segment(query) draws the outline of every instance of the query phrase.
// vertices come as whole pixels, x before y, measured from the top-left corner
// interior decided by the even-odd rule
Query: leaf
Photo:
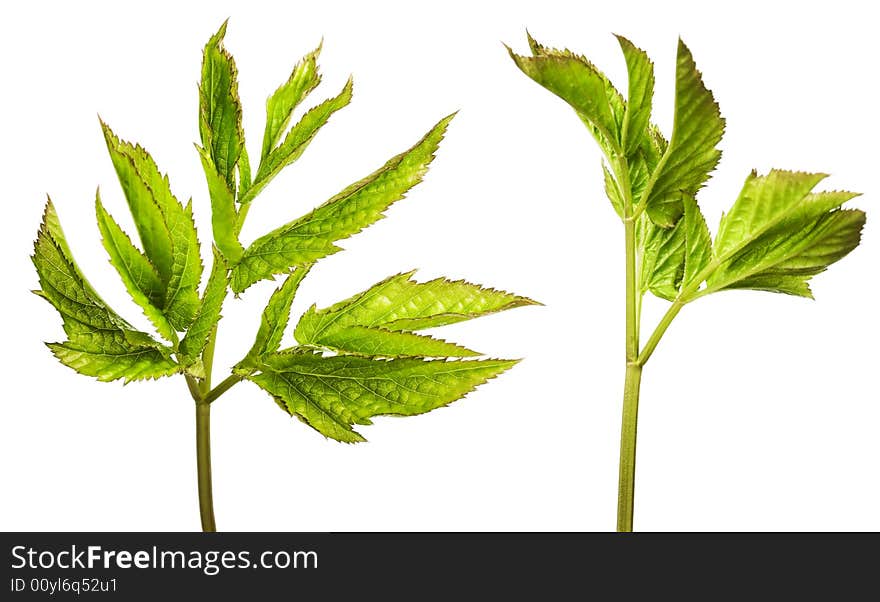
[[[648,188],[646,207],[649,217],[657,224],[663,227],[670,227],[675,224],[683,213],[683,199],[687,196],[695,197],[700,188],[708,179],[720,159],[721,153],[716,147],[723,135],[725,122],[711,93],[705,86],[688,47],[679,39],[676,78],[676,88],[673,132],[669,145],[653,177],[653,185]]]
[[[350,77],[340,94],[335,97],[325,101],[308,111],[296,125],[288,133],[281,145],[272,151],[261,164],[256,176],[254,183],[240,200],[242,204],[248,203],[285,167],[289,165],[299,158],[320,129],[336,111],[348,105],[351,99],[353,82]]]
[[[103,382],[108,382],[122,378],[127,383],[135,380],[154,379],[175,374],[179,371],[179,366],[172,360],[163,356],[157,349],[146,347],[134,348],[120,353],[87,351],[66,343],[46,343],[59,361],[81,374],[94,377]]]
[[[603,163],[603,170],[606,195],[618,216],[622,219],[624,219],[624,202],[620,195],[620,193],[616,179],[607,166]]]
[[[294,334],[299,344],[321,346],[347,352],[384,356],[415,355],[434,357],[447,356],[463,357],[477,354],[465,348],[425,336],[409,335],[399,332],[418,330],[446,325],[522,306],[537,304],[530,299],[460,281],[452,281],[440,278],[424,283],[417,283],[410,279],[414,271],[393,276],[352,297],[325,309],[317,310],[313,305],[300,319]]]
[[[242,129],[242,109],[238,94],[237,71],[234,60],[222,45],[228,22],[224,22],[216,34],[210,38],[204,49],[201,80],[199,88],[200,98],[199,129],[203,148],[207,150],[217,171],[225,179],[228,189],[236,191],[235,172],[244,144],[244,135]]]
[[[446,405],[462,397],[479,385],[505,371],[518,362],[511,360],[442,361],[409,358],[388,360],[378,360],[355,356],[324,357],[312,353],[289,352],[275,354],[265,358],[261,374],[248,377],[275,398],[282,407],[325,436],[343,442],[365,441],[351,426],[371,424],[370,418],[381,415],[411,416],[424,413]]]
[[[843,258],[859,244],[861,232],[865,222],[865,213],[857,210],[834,210],[797,229],[789,230],[777,229],[766,234],[749,246],[714,273],[707,284],[711,290],[738,288],[751,288],[804,296],[813,298],[807,283],[811,277],[822,272],[833,263]]]
[[[639,289],[642,294],[649,290],[658,297],[668,300],[674,300],[678,294],[683,276],[685,256],[685,229],[682,222],[671,228],[662,228],[643,216],[639,220],[637,245],[641,250]]]
[[[585,58],[566,50],[550,49],[539,44],[529,35],[529,43],[534,56],[530,57],[517,55],[508,47],[509,54],[520,70],[536,82],[564,100],[575,110],[602,147],[609,159],[616,154],[620,147],[620,126],[623,116],[623,100],[608,79]]]
[[[695,279],[710,262],[712,257],[712,241],[704,217],[694,197],[684,197],[684,222],[685,252],[684,273],[682,287],[701,284]]]
[[[648,129],[651,113],[654,84],[653,64],[645,52],[632,44],[628,39],[618,35],[617,38],[625,58],[628,74],[628,90],[624,118],[621,133],[621,146],[627,155],[633,154],[641,145]]]
[[[256,336],[254,344],[243,360],[237,366],[246,370],[255,367],[257,358],[267,353],[272,353],[278,350],[284,331],[288,324],[291,306],[300,284],[310,270],[311,266],[307,265],[295,269],[285,280],[283,284],[274,291],[261,317],[261,323]]]
[[[415,146],[391,159],[381,168],[365,178],[351,185],[312,212],[259,238],[246,249],[239,263],[232,268],[231,288],[238,294],[259,280],[287,272],[292,268],[310,263],[341,250],[334,242],[352,235],[385,216],[383,212],[393,203],[403,198],[407,191],[421,181],[454,114],[441,120]]]
[[[168,322],[161,310],[164,300],[165,290],[157,271],[149,261],[132,243],[130,239],[101,203],[100,196],[96,194],[96,209],[98,224],[102,237],[102,242],[110,257],[111,264],[115,267],[131,297],[143,309],[144,313],[153,324],[161,336],[170,341],[176,342],[177,338],[173,328]]]
[[[63,343],[48,344],[58,359],[78,372],[104,380],[123,378],[127,381],[145,378],[155,378],[173,373],[179,368],[170,358],[171,350],[152,339],[148,334],[138,331],[107,306],[87,281],[73,260],[53,205],[50,199],[46,206],[42,224],[35,242],[32,260],[38,273],[40,288],[37,294],[52,304],[61,315],[68,340]]]
[[[180,343],[180,355],[184,364],[188,366],[193,364],[204,350],[211,334],[221,318],[220,314],[226,295],[228,283],[228,267],[219,251],[214,247],[213,267],[200,303],[200,307],[196,316],[186,335]]]
[[[794,212],[814,187],[827,176],[823,174],[816,174],[778,170],[773,170],[764,176],[759,176],[753,171],[747,178],[737,200],[728,213],[722,217],[714,244],[716,256],[723,261]]]
[[[265,160],[278,143],[284,131],[288,125],[294,110],[307,95],[318,86],[321,80],[317,66],[317,59],[321,51],[321,44],[316,49],[305,56],[294,68],[288,80],[284,83],[267,99],[266,108],[267,116],[262,148],[261,162]]]
[[[168,178],[160,173],[151,156],[142,147],[119,140],[105,122],[101,123],[108,149],[124,192],[147,257],[155,268],[165,287],[165,299],[162,306],[169,323],[178,331],[186,330],[193,318],[198,307],[198,289],[203,268],[201,262],[198,238],[192,214],[191,203],[184,208],[171,192]]]
[[[197,147],[206,177],[212,209],[212,230],[215,244],[226,259],[233,264],[239,261],[244,250],[237,237],[238,227],[238,215],[235,205],[235,195],[219,172],[205,149]]]

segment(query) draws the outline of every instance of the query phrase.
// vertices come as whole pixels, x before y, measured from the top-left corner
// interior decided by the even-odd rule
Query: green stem
[[[232,374],[215,387],[204,397],[204,401],[206,404],[210,404],[222,395],[233,386],[242,380],[244,377]]]
[[[636,289],[636,257],[635,224],[633,220],[624,220],[626,253],[626,362],[636,362],[639,352],[639,328],[638,295]]]
[[[638,356],[637,362],[640,366],[644,365],[653,353],[660,340],[685,303],[677,298],[668,309],[649,338],[641,352]]]
[[[210,404],[204,402],[196,403],[196,436],[198,483],[198,491],[200,510],[201,524],[203,532],[216,532],[216,527],[213,508],[210,437]]]
[[[617,528],[618,532],[630,532],[633,528],[636,446],[639,395],[642,369],[641,364],[627,364],[625,375],[622,421],[621,428]]]

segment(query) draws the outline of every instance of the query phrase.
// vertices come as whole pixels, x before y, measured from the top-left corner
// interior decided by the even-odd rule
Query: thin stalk
[[[626,368],[625,377],[620,449],[617,530],[621,532],[630,532],[633,528],[633,520],[637,428],[639,396],[642,368],[639,364],[629,363]]]
[[[213,508],[210,437],[210,403],[196,403],[196,436],[199,502],[202,532],[216,532],[216,527]]]
[[[649,338],[638,357],[637,363],[642,367],[651,356],[662,337],[671,323],[684,305],[683,301],[676,299],[668,309]]]
[[[222,395],[233,386],[242,380],[244,377],[232,374],[211,390],[204,398],[205,403],[210,404]]]

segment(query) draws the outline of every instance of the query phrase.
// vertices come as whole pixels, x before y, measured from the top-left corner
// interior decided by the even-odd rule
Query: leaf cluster
[[[280,349],[297,289],[316,261],[340,250],[336,243],[370,226],[424,177],[453,115],[441,119],[417,143],[307,213],[243,245],[238,235],[251,204],[280,171],[297,160],[333,114],[350,103],[353,86],[350,78],[338,94],[311,107],[295,119],[298,108],[318,86],[320,46],[297,63],[288,77],[269,97],[259,160],[252,166],[245,143],[236,64],[223,44],[226,23],[204,47],[199,94],[199,142],[196,146],[204,171],[212,209],[213,263],[201,294],[204,268],[190,200],[181,204],[149,153],[140,146],[120,139],[103,120],[100,127],[137,231],[137,241],[128,235],[96,197],[96,213],[103,245],[132,299],[140,306],[158,336],[135,329],[100,298],[75,263],[51,200],[47,204],[32,258],[39,277],[40,294],[60,312],[67,340],[48,345],[62,364],[103,381],[154,378],[184,373],[198,402],[211,402],[221,391],[209,392],[214,337],[228,291],[239,294],[257,282],[284,277],[265,308],[254,342],[227,381],[250,380],[270,394],[281,408],[330,438],[347,442],[363,440],[352,426],[368,424],[374,415],[417,415],[452,402],[517,363],[513,360],[467,359],[481,354],[419,331],[534,303],[526,298],[464,282],[440,278],[422,284],[411,279],[412,273],[395,275],[353,297],[324,309],[310,308],[296,323],[294,348]]]

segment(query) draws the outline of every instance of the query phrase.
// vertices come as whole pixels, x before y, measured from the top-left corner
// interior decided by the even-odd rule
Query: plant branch
[[[206,532],[216,532],[216,528],[213,507],[210,438],[210,403],[196,403],[196,437],[199,505],[202,530]]]
[[[642,366],[635,364],[626,365],[620,449],[617,528],[618,532],[628,532],[633,530],[633,523],[637,424],[640,386],[642,370]]]
[[[234,374],[231,374],[219,384],[208,392],[204,398],[204,403],[209,404],[214,401],[236,384],[241,381],[245,377]]]

